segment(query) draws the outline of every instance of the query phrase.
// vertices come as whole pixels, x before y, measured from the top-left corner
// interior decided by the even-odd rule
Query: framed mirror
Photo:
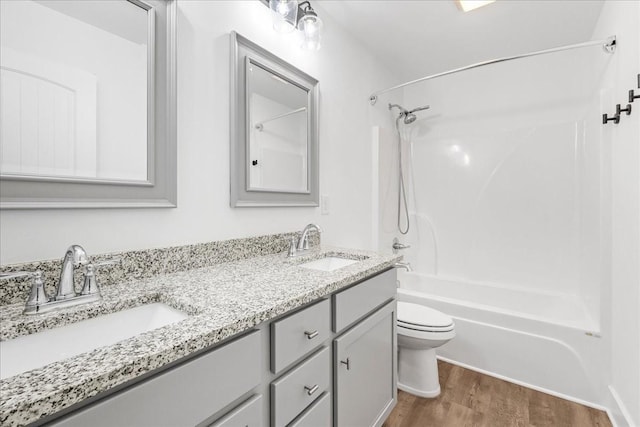
[[[318,81],[240,35],[235,32],[231,33],[231,101],[231,207],[282,206],[318,206]]]
[[[176,5],[174,0],[24,0],[15,2],[0,2],[0,206],[4,209],[126,207],[176,207],[176,92],[175,19]]]

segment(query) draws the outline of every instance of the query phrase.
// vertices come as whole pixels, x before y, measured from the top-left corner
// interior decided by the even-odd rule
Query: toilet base
[[[398,364],[398,388],[411,394],[422,397],[431,398],[437,397],[441,391],[439,382],[438,369],[436,357],[436,352],[434,348],[420,349],[399,347]]]
[[[413,395],[425,398],[435,398],[439,396],[441,392],[439,384],[436,390],[429,391],[419,390],[405,385],[398,381],[397,385],[398,389],[404,391]]]

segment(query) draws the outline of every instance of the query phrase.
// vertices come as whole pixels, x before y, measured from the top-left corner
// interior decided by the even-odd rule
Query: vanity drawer
[[[182,426],[199,424],[255,387],[261,382],[262,367],[261,358],[261,331],[255,331],[204,354],[105,398],[86,408],[77,411],[64,418],[55,421],[50,425],[59,426],[97,427],[104,426]]]
[[[331,383],[331,352],[325,346],[323,349],[282,377],[271,384],[271,421],[273,426],[284,426],[290,422],[324,392],[329,390]]]
[[[264,425],[263,416],[262,395],[256,395],[236,408],[216,422],[210,425],[210,427],[237,427],[241,426],[245,427],[260,427]]]
[[[307,427],[332,426],[331,396],[330,393],[325,393],[295,420],[287,427]]]
[[[390,269],[341,292],[333,295],[334,307],[333,331],[340,332],[384,303],[395,297],[397,291],[396,278],[396,269]]]
[[[296,313],[271,324],[271,369],[274,374],[279,372],[304,356],[310,353],[326,340],[330,336],[331,320],[330,312],[331,308],[330,301],[326,299]]]

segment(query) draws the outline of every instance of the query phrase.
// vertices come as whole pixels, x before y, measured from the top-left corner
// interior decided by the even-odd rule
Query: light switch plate
[[[321,195],[321,200],[320,204],[321,208],[321,215],[329,215],[330,213],[330,199],[328,195]]]

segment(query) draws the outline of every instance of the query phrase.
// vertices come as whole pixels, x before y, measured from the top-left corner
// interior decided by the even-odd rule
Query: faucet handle
[[[289,248],[288,253],[288,257],[295,257],[297,252],[296,246],[297,246],[295,237],[292,237]]]
[[[42,270],[37,270],[32,272],[26,271],[21,271],[0,273],[0,279],[10,279],[24,277],[30,277],[33,279],[30,294],[25,305],[25,312],[38,312],[37,307],[50,301],[50,299],[46,292],[42,278]]]
[[[89,263],[85,266],[84,271],[84,283],[80,295],[87,295],[100,294],[100,290],[97,284],[95,276],[95,270],[96,268],[94,264]]]
[[[80,294],[83,295],[93,295],[95,294],[100,295],[100,290],[95,276],[95,272],[98,267],[109,265],[113,265],[121,263],[122,257],[115,257],[113,258],[93,263],[87,264],[84,269],[84,284]]]

